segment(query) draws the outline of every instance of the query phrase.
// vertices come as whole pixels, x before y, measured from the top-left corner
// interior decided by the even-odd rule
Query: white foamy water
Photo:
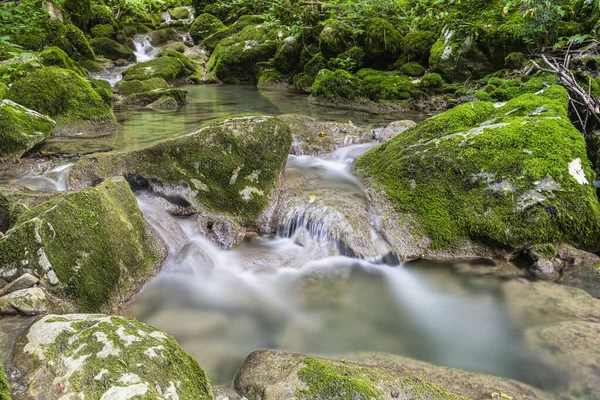
[[[148,36],[136,36],[134,39],[135,49],[134,53],[135,53],[138,62],[144,62],[149,61],[153,59],[157,56],[159,49],[155,47],[153,47]]]

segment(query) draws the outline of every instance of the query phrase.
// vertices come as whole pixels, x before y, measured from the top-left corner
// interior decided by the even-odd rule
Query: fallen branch
[[[82,157],[88,155],[99,153],[103,153],[113,151],[113,148],[107,148],[103,149],[95,150],[79,153],[65,154],[53,153],[41,152],[34,155],[33,158],[44,159],[64,160]]]

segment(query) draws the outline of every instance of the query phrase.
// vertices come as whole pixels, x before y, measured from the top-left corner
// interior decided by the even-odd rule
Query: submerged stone
[[[61,394],[60,398],[127,399],[140,396],[155,399],[212,399],[211,385],[199,364],[181,348],[171,336],[130,318],[100,315],[68,314],[64,315],[48,315],[31,326],[17,345],[14,360],[16,367],[26,372],[25,376],[19,376],[17,384],[23,390],[22,395],[28,397],[57,398],[57,393]]]

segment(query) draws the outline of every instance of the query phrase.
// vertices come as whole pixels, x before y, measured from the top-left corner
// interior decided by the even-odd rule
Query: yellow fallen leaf
[[[320,132],[319,136],[320,135],[322,137],[326,136],[326,134],[324,131]]]
[[[505,399],[511,400],[514,398],[506,394],[502,393],[501,393],[500,397],[504,398]]]
[[[311,203],[311,204],[316,200],[317,196],[315,195],[311,195],[309,198],[309,203]]]

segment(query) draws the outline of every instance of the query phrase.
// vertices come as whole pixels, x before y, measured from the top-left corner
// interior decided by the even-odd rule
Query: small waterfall
[[[143,62],[148,61],[153,59],[157,56],[159,49],[152,46],[150,40],[148,36],[138,36],[134,38],[135,50],[135,54],[137,58],[137,62]]]
[[[189,24],[193,23],[194,19],[195,19],[193,7],[187,6],[186,8],[188,9],[189,13],[189,17],[185,19],[176,20],[172,18],[169,12],[169,11],[162,12],[162,20],[163,24],[171,24],[179,22],[180,23]]]
[[[167,11],[163,12],[162,13],[162,19],[163,23],[167,24],[171,24],[173,21],[169,12]]]
[[[73,162],[61,164],[51,168],[39,175],[26,175],[19,179],[18,184],[35,190],[63,192],[67,190],[68,175],[71,168],[74,164]]]

